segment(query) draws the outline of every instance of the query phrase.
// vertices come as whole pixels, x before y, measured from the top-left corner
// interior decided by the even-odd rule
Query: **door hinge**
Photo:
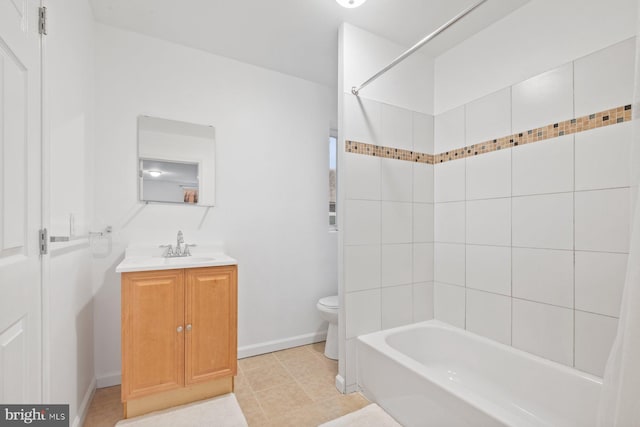
[[[39,239],[40,255],[44,255],[48,253],[48,232],[46,228],[39,230]]]
[[[47,8],[45,7],[40,7],[39,10],[39,19],[38,23],[39,29],[39,34],[43,35],[47,35]]]

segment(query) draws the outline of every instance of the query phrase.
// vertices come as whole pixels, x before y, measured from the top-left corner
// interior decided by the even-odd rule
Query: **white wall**
[[[433,114],[433,84],[434,78],[433,59],[418,53],[411,56],[362,90],[361,97],[393,105],[426,114]],[[342,47],[342,63],[340,67],[341,79],[339,83],[343,88],[344,93],[351,93],[351,88],[361,84],[404,52],[408,47],[402,46],[349,24],[344,23],[341,29],[344,40],[348,40]]]
[[[511,14],[436,58],[435,65],[435,94],[434,113],[439,114],[565,63],[633,36],[636,32],[636,0],[612,0],[608,1],[584,0],[532,0]]]
[[[74,0],[69,4],[51,5],[50,31],[45,41],[45,70],[49,99],[48,118],[50,146],[50,216],[51,220],[50,235],[69,236],[69,216],[73,213],[75,224],[75,234],[79,236],[86,233],[93,210],[91,176],[93,159],[92,142],[94,128],[93,107],[94,101],[93,42],[93,16],[88,1]]]
[[[601,377],[615,335],[629,248],[632,122],[625,122],[435,165],[435,266],[434,313],[436,318],[504,343]],[[477,143],[630,104],[633,98],[635,39],[628,39],[456,108],[436,117],[436,152]]]
[[[49,175],[50,235],[69,235],[68,215],[73,212],[76,222],[76,235],[85,234],[92,216],[93,200],[92,176],[94,129],[94,74],[93,53],[94,45],[92,12],[87,0],[73,0],[54,4],[47,2],[49,19],[48,34],[45,38],[45,62],[46,96],[45,101],[50,149]],[[46,379],[45,402],[70,404],[70,420],[73,426],[80,425],[82,414],[94,389],[93,316],[91,258],[86,239],[70,244],[52,244],[44,284],[49,321],[44,324],[49,337],[45,345],[50,350],[45,368],[50,374]]]
[[[337,293],[336,260],[337,235],[328,231],[328,139],[330,123],[329,89],[303,80],[144,36],[97,24],[96,42],[97,98],[96,194],[95,207],[97,226],[113,225],[113,248],[104,258],[94,260],[96,374],[101,385],[119,382],[120,360],[120,276],[113,272],[129,243],[140,239],[172,244],[179,229],[183,230],[186,242],[224,241],[229,254],[239,261],[239,355],[249,355],[321,339],[326,329],[315,308],[318,298]],[[142,205],[137,202],[136,179],[136,118],[142,113],[186,122],[211,124],[216,130],[216,207],[209,209],[190,206]]]
[[[358,335],[431,318],[433,314],[433,165],[345,152],[344,140],[348,140],[427,153],[433,152],[433,118],[431,114],[433,60],[418,54],[362,91],[359,97],[352,96],[350,87],[359,84],[396,56],[403,52],[405,48],[345,23],[340,31],[339,116],[340,123],[338,175],[340,238],[339,273],[340,287],[340,356],[338,388],[350,392],[355,390],[356,339]]]

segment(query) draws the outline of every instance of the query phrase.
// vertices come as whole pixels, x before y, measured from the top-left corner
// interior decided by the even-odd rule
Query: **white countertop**
[[[217,253],[211,254],[198,254],[193,256],[169,258],[158,256],[138,256],[125,258],[116,268],[117,273],[143,271],[206,267],[233,265],[237,264],[236,260],[224,254]]]
[[[116,273],[160,270],[192,268],[237,265],[237,261],[219,250],[223,248],[219,245],[206,245],[190,249],[192,253],[192,256],[182,257],[163,257],[161,254],[164,249],[160,249],[156,246],[130,246],[126,251],[125,258],[116,268]]]

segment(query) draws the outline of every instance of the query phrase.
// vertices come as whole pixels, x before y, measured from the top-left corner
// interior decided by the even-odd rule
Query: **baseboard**
[[[110,374],[98,377],[97,380],[96,387],[99,388],[109,387],[121,384],[121,372],[116,372]]]
[[[348,394],[353,393],[359,391],[358,385],[357,384],[353,384],[351,385],[347,385],[346,387],[345,394]]]
[[[279,340],[270,341],[238,348],[238,358],[244,358],[253,356],[272,352],[294,347],[310,344],[323,341],[326,339],[326,331],[322,332],[312,333]]]
[[[73,422],[71,425],[73,427],[83,427],[84,423],[90,404],[95,392],[97,382],[95,378],[93,378],[88,388],[85,393],[84,397],[78,408],[78,410]]]
[[[308,335],[300,336],[285,340],[281,340],[264,343],[259,345],[247,346],[238,350],[239,358],[248,357],[255,355],[267,353],[284,349],[313,343],[322,341],[326,338],[326,334],[310,334]],[[121,375],[118,373],[100,377],[93,380],[84,398],[72,427],[79,427],[83,425],[87,410],[96,388],[103,388],[121,384]],[[340,375],[336,375],[335,380],[335,384],[336,388],[340,393],[347,394],[358,391],[358,384],[346,385],[344,378]]]
[[[279,340],[270,341],[266,342],[238,348],[238,358],[244,358],[272,352],[294,347],[320,342],[326,340],[326,331],[324,332],[312,333]],[[97,378],[96,388],[101,388],[113,386],[121,384],[121,372],[114,372]]]
[[[338,373],[335,378],[335,385],[337,389],[340,393],[345,394],[346,392],[345,382],[344,378],[340,375]]]

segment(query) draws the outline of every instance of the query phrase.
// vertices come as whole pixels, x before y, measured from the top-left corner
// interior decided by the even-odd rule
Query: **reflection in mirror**
[[[142,194],[146,201],[177,203],[186,203],[197,204],[199,187],[198,182],[198,163],[183,163],[162,161],[150,159],[140,159],[142,174]]]
[[[140,116],[138,122],[138,162],[139,192],[140,200],[147,202],[176,203],[205,206],[214,206],[215,187],[215,131],[214,127],[144,116]]]

